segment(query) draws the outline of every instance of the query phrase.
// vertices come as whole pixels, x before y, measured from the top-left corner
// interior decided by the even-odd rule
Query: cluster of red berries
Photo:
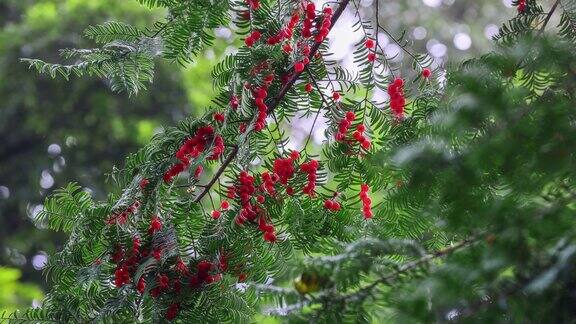
[[[256,88],[254,92],[255,100],[256,105],[258,109],[258,115],[255,124],[255,131],[261,131],[265,127],[268,107],[265,103],[265,100],[268,94],[267,91],[268,83],[260,87]]]
[[[173,268],[176,275],[171,279],[164,273],[159,273],[156,278],[156,286],[149,291],[150,296],[154,298],[158,297],[164,292],[171,290],[176,294],[180,294],[182,287],[182,279],[187,278],[190,288],[198,288],[203,284],[209,284],[221,280],[222,274],[227,268],[227,263],[225,257],[221,254],[219,262],[213,264],[209,261],[203,260],[198,263],[196,273],[191,273],[188,267],[180,257],[177,258]],[[117,250],[114,254],[112,259],[117,265],[114,274],[114,285],[119,288],[131,282],[131,279],[135,274],[139,264],[148,254],[140,251],[140,239],[134,237],[132,251],[129,258],[124,259],[127,255],[123,254],[121,246],[117,246]],[[172,320],[177,316],[179,308],[179,304],[171,304],[165,316],[168,320]],[[142,294],[145,292],[147,284],[145,279],[142,275],[135,286],[136,291]]]
[[[361,185],[360,197],[363,206],[362,211],[365,219],[371,219],[373,215],[371,207],[371,200],[369,196],[368,195],[369,187],[366,183]]]
[[[359,124],[356,129],[356,130],[353,134],[354,139],[359,142],[362,147],[366,150],[370,149],[371,144],[370,140],[365,137],[364,134],[366,128],[364,124]]]
[[[141,260],[141,258],[146,257],[148,253],[144,253],[144,251],[140,252],[141,244],[139,237],[133,237],[132,248],[130,252],[125,254],[123,250],[121,245],[117,245],[114,252],[111,257],[113,263],[117,264],[114,274],[114,285],[117,287],[121,287],[129,283],[130,283],[132,277],[136,271]]]
[[[298,13],[294,13],[291,18],[286,28],[282,29],[274,36],[270,36],[267,40],[267,45],[274,45],[279,44],[282,40],[287,39],[291,39],[293,35],[293,31],[296,25],[298,24],[300,17]],[[284,52],[289,53],[292,51],[292,48],[287,41],[282,47]]]
[[[133,203],[123,211],[119,213],[115,213],[106,220],[106,224],[110,225],[115,224],[125,224],[130,214],[134,214],[138,209],[140,206],[140,201],[136,201]]]
[[[389,84],[387,91],[390,97],[390,106],[396,118],[401,119],[403,118],[404,114],[405,99],[403,91],[404,82],[402,78],[397,78]]]
[[[325,7],[323,11],[323,17],[322,21],[318,23],[317,27],[318,31],[318,33],[315,37],[315,41],[320,44],[328,35],[330,30],[332,17],[333,11],[332,13],[332,8],[328,7]]]
[[[292,151],[289,157],[285,158],[278,158],[274,160],[273,165],[273,172],[278,176],[279,180],[282,185],[286,185],[289,179],[293,177],[295,170],[294,163],[299,157],[299,153],[296,151]]]
[[[262,190],[273,196],[276,192],[274,185],[278,178],[278,176],[276,175],[271,175],[268,171],[264,171],[261,175],[262,183]]]
[[[517,5],[517,9],[519,13],[523,13],[526,9],[526,4],[527,6],[526,0],[519,0]]]
[[[249,175],[247,171],[241,171],[239,175],[238,181],[239,183],[236,190],[229,191],[229,196],[237,191],[240,199],[241,208],[238,217],[236,217],[235,221],[238,225],[242,225],[246,221],[251,221],[255,220],[257,216],[259,211],[259,207],[252,205],[251,200],[252,197],[256,191],[255,185],[254,184],[255,180],[253,176]]]
[[[374,40],[370,39],[367,39],[365,42],[365,46],[368,50],[369,48],[369,53],[367,56],[368,61],[372,62],[375,61],[376,56],[374,48],[375,47],[375,43]]]
[[[300,169],[302,172],[307,174],[307,178],[308,182],[302,190],[304,194],[306,194],[312,197],[315,193],[316,182],[317,178],[317,174],[316,174],[319,164],[317,160],[312,159],[309,162],[300,164]]]
[[[150,296],[154,298],[156,298],[164,291],[168,290],[170,282],[170,281],[169,277],[165,274],[158,274],[157,279],[157,286],[154,288],[150,290]]]
[[[255,178],[251,176],[245,171],[240,172],[237,184],[228,189],[227,197],[232,200],[238,196],[241,207],[239,214],[235,220],[236,224],[242,225],[247,221],[255,221],[259,216],[259,228],[264,234],[264,240],[271,242],[276,241],[273,225],[266,222],[265,217],[265,212],[260,205],[264,204],[266,200],[265,194],[272,196],[276,195],[276,186],[277,182],[286,187],[286,194],[293,195],[295,190],[291,187],[287,186],[288,182],[294,175],[296,170],[295,163],[301,155],[296,151],[292,151],[288,157],[275,159],[273,163],[273,172],[265,171],[261,174],[261,183],[257,188],[255,185]],[[304,193],[313,196],[317,178],[316,172],[319,166],[318,161],[312,160],[300,165],[300,170],[307,174],[308,182],[303,189]],[[213,211],[211,215],[219,217],[219,211]],[[252,198],[255,198],[256,203],[253,203]],[[258,191],[263,194],[255,195]]]
[[[340,123],[338,128],[338,132],[335,135],[336,142],[337,141],[344,141],[349,128],[356,117],[355,113],[351,111],[348,111],[345,116],[345,117]]]
[[[219,135],[214,136],[214,141],[212,150],[212,154],[206,159],[211,160],[216,160],[221,156],[225,149],[223,137]]]
[[[312,37],[312,33],[311,29],[313,24],[313,22],[316,16],[315,7],[314,3],[311,2],[306,5],[305,10],[305,18],[303,22],[303,26],[301,31],[301,35],[306,38]]]
[[[196,274],[189,274],[190,282],[189,280],[190,287],[194,288],[199,286],[203,284],[209,284],[221,280],[222,276],[222,273],[210,274],[217,268],[218,264],[213,264],[206,260],[201,260],[197,266],[197,270]]]
[[[270,223],[270,224],[266,222],[265,218],[261,216],[259,219],[259,230],[260,230],[264,233],[263,236],[264,240],[273,244],[276,240],[275,228],[274,228],[273,224]]]
[[[340,210],[341,208],[341,204],[333,199],[328,199],[324,201],[324,208],[329,210],[333,212],[336,212]]]
[[[261,34],[259,31],[255,30],[245,39],[245,43],[247,47],[251,47],[261,38]]]
[[[131,279],[130,280],[131,276],[126,267],[122,266],[123,267],[119,267],[115,270],[115,274],[114,285],[117,287],[121,287],[124,285],[129,283]]]
[[[224,151],[224,142],[221,136],[214,136],[214,130],[212,126],[203,126],[198,129],[193,137],[186,140],[176,153],[176,157],[180,162],[174,165],[167,170],[163,177],[164,181],[167,183],[171,182],[173,178],[185,170],[190,164],[190,158],[197,158],[205,149],[210,139],[214,139],[214,145],[212,155],[207,159],[216,160]],[[201,173],[197,169],[195,173]]]

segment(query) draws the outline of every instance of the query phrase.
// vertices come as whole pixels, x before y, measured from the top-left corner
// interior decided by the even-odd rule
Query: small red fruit
[[[215,121],[219,122],[220,123],[224,122],[225,118],[224,114],[218,112],[216,113],[215,113],[213,117]]]
[[[370,53],[369,53],[367,57],[368,61],[373,62],[374,62],[376,58],[376,54],[372,52]]]
[[[222,210],[226,210],[228,209],[230,205],[228,201],[225,200],[221,202],[221,208]]]
[[[365,47],[370,49],[373,48],[375,43],[374,44],[374,40],[370,39],[367,39],[365,43]]]
[[[302,72],[304,69],[304,63],[300,62],[296,62],[294,66],[295,71],[298,73]]]
[[[425,67],[422,71],[422,75],[424,78],[428,78],[430,77],[432,73],[430,69],[426,68]]]

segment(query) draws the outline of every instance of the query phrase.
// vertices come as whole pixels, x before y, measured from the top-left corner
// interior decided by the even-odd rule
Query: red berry
[[[211,213],[211,215],[213,219],[217,219],[220,218],[221,214],[221,212],[217,210],[213,210]]]
[[[256,97],[258,98],[262,98],[262,99],[267,97],[268,93],[267,93],[266,89],[262,88],[258,88],[256,92]]]
[[[236,96],[232,96],[230,100],[230,105],[232,108],[232,109],[236,110],[238,108],[239,102],[238,98]]]
[[[263,204],[265,201],[265,197],[261,195],[258,195],[256,199],[258,203]]]
[[[151,235],[156,232],[158,231],[162,228],[162,224],[160,220],[157,216],[153,216],[155,217],[152,217],[150,225],[149,224],[148,234]]]
[[[334,91],[332,95],[333,99],[336,101],[340,100],[341,96],[339,92],[335,91]]]
[[[363,124],[359,124],[357,127],[357,131],[361,133],[363,133],[366,129],[365,125]]]
[[[375,43],[374,42],[372,39],[367,39],[365,43],[365,47],[370,49],[373,48]]]
[[[266,83],[271,83],[274,79],[274,75],[272,74],[267,75],[266,77],[264,77],[263,81]]]
[[[314,12],[315,10],[315,4],[311,2],[307,4],[306,9],[307,12]]]
[[[160,248],[155,248],[157,249],[153,249],[152,254],[152,255],[155,259],[159,261],[161,258],[162,253],[162,249]]]
[[[178,314],[179,308],[179,304],[175,303],[174,303],[170,305],[165,315],[165,318],[170,321],[174,319]]]
[[[333,11],[331,7],[326,7],[323,9],[323,13],[327,15],[332,15],[333,13]]]
[[[329,209],[327,210],[332,210],[333,206],[333,201],[328,199],[329,200],[325,200],[324,204],[324,208]]]
[[[209,261],[203,260],[198,263],[197,268],[199,274],[205,274],[212,268],[212,264]]]
[[[373,62],[374,62],[376,58],[376,54],[372,52],[370,53],[369,53],[367,57],[368,61]]]
[[[286,189],[286,193],[291,196],[292,195],[294,194],[294,189],[291,187],[287,187]]]
[[[363,212],[365,219],[369,219],[372,218],[373,215],[372,210],[364,210]]]
[[[428,78],[430,77],[432,73],[430,69],[426,68],[425,67],[422,71],[422,75],[424,78]]]
[[[252,32],[250,36],[254,41],[258,41],[260,39],[261,35],[262,34],[258,31],[256,30]]]
[[[299,159],[300,155],[301,154],[297,151],[291,151],[290,156],[290,157],[292,160],[296,160]]]
[[[332,211],[338,211],[342,208],[341,207],[340,203],[339,203],[335,201],[334,201],[332,205]]]
[[[225,200],[221,202],[221,208],[222,210],[226,210],[228,209],[230,205],[228,201]]]
[[[398,87],[402,87],[404,84],[404,83],[403,79],[399,78],[396,78],[394,81],[394,85]]]
[[[138,282],[137,286],[137,290],[140,294],[144,293],[146,285],[146,283],[143,277],[141,277]]]
[[[347,112],[346,113],[346,120],[350,121],[351,122],[355,120],[356,116],[354,112],[350,111],[349,111]]]
[[[220,123],[224,122],[225,118],[224,114],[217,112],[219,113],[215,113],[213,117],[215,121],[220,122]]]
[[[294,66],[295,71],[298,73],[302,72],[304,69],[304,63],[300,62],[296,62]]]
[[[361,146],[365,149],[367,150],[370,149],[371,145],[371,144],[370,140],[366,139],[365,140],[361,142]]]
[[[194,176],[197,180],[198,179],[203,171],[203,166],[200,165],[195,169]]]
[[[146,188],[145,187],[149,184],[149,180],[147,178],[144,178],[140,181],[139,185],[142,190]]]
[[[305,91],[309,93],[312,92],[313,88],[312,84],[311,83],[307,83],[305,86]]]
[[[275,242],[276,240],[277,239],[275,234],[273,233],[275,232],[265,232],[264,235],[264,240],[271,243]]]

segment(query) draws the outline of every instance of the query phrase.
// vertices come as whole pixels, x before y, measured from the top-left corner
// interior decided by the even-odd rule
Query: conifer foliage
[[[498,50],[447,72],[445,83],[439,83],[441,71],[430,69],[430,57],[412,53],[405,38],[395,38],[410,62],[398,62],[384,53],[375,35],[386,27],[361,15],[354,0],[339,0],[320,7],[309,1],[145,0],[142,5],[168,8],[169,15],[146,31],[116,21],[88,28],[85,35],[104,46],[98,48],[65,50],[64,57],[77,59],[72,65],[49,64],[39,60],[27,60],[34,68],[52,75],[94,75],[108,79],[113,90],[137,94],[153,77],[153,59],[159,56],[185,65],[213,41],[212,28],[233,23],[245,45],[215,66],[212,76],[220,92],[204,117],[184,119],[177,127],[167,128],[111,175],[120,189],[101,203],[72,183],[47,200],[40,220],[71,236],[62,251],[50,258],[45,272],[54,285],[41,307],[9,315],[13,321],[100,322],[249,322],[258,311],[292,321],[365,321],[386,319],[404,321],[574,319],[574,262],[576,247],[574,240],[574,147],[576,143],[574,92],[576,86],[574,0],[556,1],[547,11],[535,0],[517,1],[518,16],[503,26],[497,38]],[[355,15],[354,28],[365,35],[353,51],[358,72],[349,71],[331,60],[326,40],[336,36],[330,31],[346,9]],[[328,126],[320,155],[306,142],[302,150],[287,150],[285,128],[303,116],[313,118],[312,130],[323,120]],[[546,39],[544,32],[556,10],[561,14],[558,38]],[[376,91],[389,95],[386,101],[373,100]],[[287,280],[296,279],[292,287],[275,286]],[[385,10],[385,4],[375,0],[374,11]]]

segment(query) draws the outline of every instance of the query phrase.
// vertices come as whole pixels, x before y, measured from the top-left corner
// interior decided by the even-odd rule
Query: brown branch
[[[225,170],[229,164],[233,161],[236,156],[238,152],[238,146],[233,146],[232,151],[216,172],[211,180],[204,186],[204,190],[195,198],[194,202],[199,202],[209,191],[214,184]]]
[[[235,147],[216,172],[213,178],[205,185],[205,189],[195,198],[194,202],[199,202],[208,192],[211,188],[213,184],[217,182],[220,177],[228,166],[234,159],[238,152],[238,147]],[[286,94],[294,84],[301,74],[303,72],[299,72],[293,74],[286,84],[282,87],[277,95],[269,103],[267,113],[269,115],[276,109]],[[335,11],[332,17],[330,30],[333,27],[351,0],[343,0]],[[321,44],[316,42],[312,47],[309,56],[311,62],[318,50]]]
[[[540,28],[539,32],[541,35],[544,31],[547,25],[560,2],[560,0],[556,0],[556,1],[551,8],[546,17],[541,28]]]

